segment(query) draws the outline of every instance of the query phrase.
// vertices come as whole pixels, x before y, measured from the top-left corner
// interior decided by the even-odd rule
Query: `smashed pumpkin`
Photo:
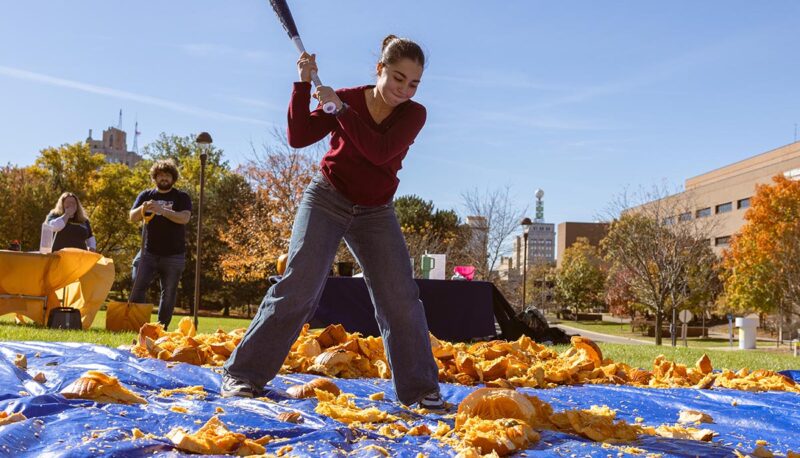
[[[111,376],[99,371],[92,371],[87,372],[82,376],[63,389],[61,393],[65,398],[72,399],[85,399],[103,403],[140,404],[147,404],[147,401],[123,386],[116,377]]]
[[[239,456],[259,455],[265,453],[265,448],[254,440],[250,440],[243,434],[230,431],[224,423],[215,415],[208,420],[197,432],[190,433],[181,428],[173,428],[166,436],[180,450],[201,454],[233,454]]]

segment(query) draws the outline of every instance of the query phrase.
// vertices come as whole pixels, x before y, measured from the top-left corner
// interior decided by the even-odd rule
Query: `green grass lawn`
[[[656,340],[652,337],[643,336],[640,332],[631,332],[630,324],[624,324],[608,322],[596,322],[568,321],[561,321],[562,325],[594,332],[653,342]],[[729,340],[724,338],[700,338],[696,337],[687,339],[688,348],[701,348],[724,347],[729,346]],[[665,336],[662,342],[666,345],[671,345],[671,338]],[[684,346],[683,342],[679,334],[677,344],[682,347]],[[734,337],[734,345],[738,345],[738,341]]]
[[[6,340],[13,341],[51,341],[74,342],[85,342],[115,347],[129,344],[137,337],[135,332],[110,332],[105,329],[106,312],[101,310],[97,314],[90,330],[63,330],[51,329],[33,325],[17,325],[14,321],[14,315],[8,314],[0,317],[0,341]],[[246,319],[215,317],[199,317],[198,333],[213,333],[219,328],[228,331],[238,328],[247,328],[251,320]],[[171,325],[171,329],[175,329],[182,316],[174,316]],[[157,316],[153,314],[151,321],[157,321]]]
[[[758,349],[739,351],[716,350],[712,348],[729,347],[729,340],[725,338],[687,338],[688,348],[684,347],[683,340],[679,338],[676,347],[671,347],[671,338],[664,338],[662,346],[599,343],[607,356],[617,361],[621,361],[633,366],[651,369],[653,359],[660,354],[684,364],[693,365],[705,352],[709,355],[715,368],[739,369],[745,367],[752,369],[762,368],[773,370],[800,369],[800,357],[794,357],[786,351],[787,346],[783,346],[784,352],[775,352],[774,343],[758,342]],[[642,336],[640,332],[631,332],[629,324],[606,322],[588,322],[562,321],[564,325],[589,331],[653,342],[655,338]],[[733,346],[738,347],[738,341],[735,337]]]
[[[800,369],[800,357],[795,357],[788,353],[779,353],[755,350],[729,351],[665,346],[635,345],[599,343],[604,355],[614,360],[624,362],[634,367],[652,369],[654,358],[660,354],[664,354],[667,358],[691,367],[705,353],[709,356],[715,369],[720,369],[724,368],[736,370],[746,367],[750,369],[764,369],[775,370]]]

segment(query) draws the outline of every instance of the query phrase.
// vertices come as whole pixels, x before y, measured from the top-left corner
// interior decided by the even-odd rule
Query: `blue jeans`
[[[439,392],[438,369],[432,355],[427,322],[409,261],[409,254],[392,205],[369,207],[355,205],[338,192],[322,174],[318,174],[306,188],[294,222],[285,273],[281,280],[269,289],[245,335],[225,365],[225,370],[232,375],[262,386],[277,374],[304,324],[311,319],[316,309],[339,244],[342,237],[360,265],[375,309],[375,317],[382,335],[387,358],[392,369],[393,383],[398,399],[409,406],[429,394]]]
[[[132,275],[133,281],[133,287],[131,293],[131,302],[141,303],[146,302],[146,293],[156,274],[159,274],[161,293],[158,311],[158,321],[164,325],[165,329],[169,326],[176,301],[178,283],[185,266],[185,254],[162,256],[152,254],[146,251],[139,251],[133,261]]]

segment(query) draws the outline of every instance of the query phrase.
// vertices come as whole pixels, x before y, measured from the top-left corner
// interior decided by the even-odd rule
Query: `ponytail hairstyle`
[[[423,51],[417,43],[407,38],[401,38],[391,34],[383,39],[380,59],[378,63],[378,70],[387,65],[393,64],[403,59],[408,59],[417,63],[424,68],[426,59]]]

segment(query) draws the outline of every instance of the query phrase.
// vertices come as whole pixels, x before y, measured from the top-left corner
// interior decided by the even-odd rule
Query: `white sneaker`
[[[435,392],[427,395],[421,399],[418,403],[419,407],[431,410],[446,410],[446,403],[442,398],[439,392]]]

